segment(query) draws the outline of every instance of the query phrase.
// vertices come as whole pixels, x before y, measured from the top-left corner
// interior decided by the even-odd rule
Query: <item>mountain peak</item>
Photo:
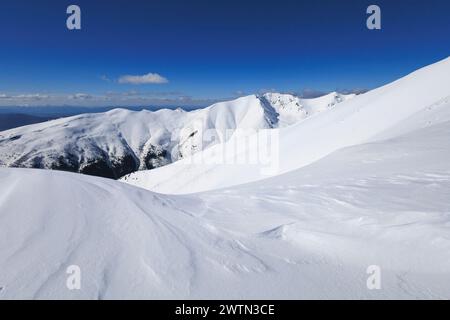
[[[321,111],[323,102],[305,99],[290,94],[268,93],[260,96],[254,94],[238,98],[234,100],[215,103],[209,107],[188,112],[181,109],[162,109],[154,112],[146,110],[138,112],[122,108],[116,108],[104,113],[84,114],[0,132],[0,166],[54,169],[78,172],[112,178],[117,178],[137,170],[152,169],[192,155],[214,144],[226,142],[230,133],[237,129],[250,129],[255,130],[289,126]],[[206,130],[218,137],[213,141],[204,141],[203,134]]]

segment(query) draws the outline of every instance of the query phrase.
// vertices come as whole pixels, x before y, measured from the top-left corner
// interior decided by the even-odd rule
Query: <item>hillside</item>
[[[345,101],[326,111],[315,115],[293,125],[280,129],[277,135],[262,138],[255,136],[252,141],[259,142],[249,144],[250,137],[236,137],[224,145],[217,145],[193,156],[156,170],[137,172],[123,178],[125,182],[151,190],[164,193],[191,193],[232,186],[259,180],[294,170],[308,165],[340,149],[376,140],[378,136],[388,129],[402,126],[402,121],[418,114],[424,117],[436,107],[447,103],[450,97],[450,58],[428,66],[392,83]],[[247,159],[256,159],[259,161],[238,163],[236,158]],[[417,124],[408,129],[410,131],[419,128]],[[432,118],[430,124],[440,121]],[[220,159],[217,161],[211,161],[207,159]]]
[[[302,100],[291,95],[270,94],[271,100],[251,95],[230,101],[217,103],[207,108],[188,112],[179,109],[175,110],[164,109],[154,112],[143,110],[139,112],[117,109],[104,113],[84,114],[0,132],[0,166],[9,167],[37,168],[69,171],[117,179],[129,173],[139,170],[156,168],[187,157],[212,145],[224,142],[231,137],[236,129],[251,132],[259,129],[290,125],[308,117],[305,107],[314,109],[315,100]],[[316,111],[319,112],[323,106],[323,100],[331,107],[340,102],[344,96],[334,93],[323,98]],[[279,97],[291,99],[282,104]]]

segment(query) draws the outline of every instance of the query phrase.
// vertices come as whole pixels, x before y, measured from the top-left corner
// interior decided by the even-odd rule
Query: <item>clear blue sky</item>
[[[205,104],[212,100],[271,90],[289,92],[370,89],[394,80],[418,68],[445,58],[450,55],[450,0],[397,0],[393,1],[337,0],[293,1],[175,0],[110,0],[41,0],[37,1],[3,0],[0,6],[0,105],[37,105],[61,103],[74,105],[143,104]],[[117,80],[124,75],[143,75],[154,72],[167,79],[167,84],[143,84],[121,83]],[[66,27],[66,7],[71,4],[80,5],[82,12],[82,31],[69,31]],[[371,31],[366,28],[366,7],[371,4],[380,5],[382,12],[382,30]]]

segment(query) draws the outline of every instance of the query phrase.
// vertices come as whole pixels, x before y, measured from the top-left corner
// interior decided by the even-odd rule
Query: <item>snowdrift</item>
[[[0,168],[0,299],[28,298],[39,299],[98,299],[141,298],[162,299],[301,299],[305,298],[436,299],[450,298],[450,204],[447,197],[450,192],[450,170],[447,163],[450,158],[450,100],[404,122],[405,127],[417,129],[396,137],[342,149],[306,167],[269,179],[233,188],[194,195],[160,195],[116,181],[77,174],[43,170]],[[72,265],[80,266],[81,273],[81,290],[68,290],[66,269]],[[380,267],[382,290],[368,290],[366,283],[368,277],[367,268],[373,265]],[[386,130],[388,136],[397,133]]]
[[[297,124],[280,130],[280,150],[286,152],[280,162],[283,173],[274,177],[224,189],[189,195],[162,195],[117,181],[77,174],[35,169],[0,168],[0,299],[117,299],[121,298],[156,299],[450,299],[450,203],[447,198],[450,193],[450,103],[448,83],[450,59],[446,59],[389,85],[348,101]],[[184,168],[176,163],[154,171],[168,170],[166,179],[182,181],[176,190],[189,191],[186,182],[195,190],[260,179],[259,171],[210,166],[201,170],[195,166],[169,175],[171,168]],[[81,271],[81,290],[68,290],[67,267],[77,265]],[[372,265],[381,269],[381,290],[368,290],[368,270]],[[201,153],[212,152],[214,145]]]

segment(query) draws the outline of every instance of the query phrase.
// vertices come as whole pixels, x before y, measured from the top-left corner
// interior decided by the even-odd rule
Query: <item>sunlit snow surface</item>
[[[386,130],[403,130],[402,132],[413,131],[421,127],[416,123],[404,122],[410,117],[416,116],[419,120],[426,118],[427,126],[442,120],[439,113],[429,120],[427,117],[432,115],[432,110],[448,102],[450,97],[450,58],[419,70],[399,80],[339,104],[331,109],[279,130],[279,145],[277,154],[273,163],[278,162],[276,174],[289,172],[313,163],[339,149],[381,139]],[[221,145],[215,145],[193,156],[155,170],[135,172],[123,179],[128,183],[154,191],[173,194],[181,194],[204,191],[246,183],[267,178],[267,168],[275,167],[262,161],[257,165],[235,165],[230,159],[228,150]],[[237,143],[235,138],[232,142],[237,145],[237,154],[249,159],[258,157],[261,152],[261,145],[253,145],[249,149],[245,143]],[[218,164],[204,161],[211,158],[226,159]],[[401,132],[394,132],[390,135],[394,137]]]
[[[49,169],[59,168],[66,171],[89,173],[93,175],[118,178],[137,169],[152,169],[189,156],[217,143],[225,142],[237,130],[248,131],[288,126],[330,109],[342,102],[355,97],[334,92],[319,98],[311,99],[302,99],[289,94],[269,93],[262,96],[251,95],[228,101],[217,103],[207,108],[191,111],[162,109],[154,112],[144,110],[137,112],[124,109],[114,109],[108,112],[91,114],[83,114],[13,129],[0,132],[0,167],[40,168]],[[212,138],[203,140],[203,134],[209,134]],[[105,168],[101,170],[97,167],[101,164]]]
[[[328,110],[333,116],[322,114],[281,131],[282,144],[293,143],[292,151],[305,140],[292,138],[297,131],[300,137],[316,123],[321,129],[328,123],[332,131],[317,134],[321,140],[326,134],[334,143],[324,143],[315,156],[288,160],[284,174],[263,180],[258,176],[245,176],[245,182],[251,183],[220,189],[222,180],[215,186],[211,183],[207,192],[182,195],[164,195],[116,181],[74,174],[41,170],[2,168],[0,173],[0,298],[86,298],[90,299],[129,298],[272,298],[276,299],[317,298],[450,298],[450,81],[450,60],[446,59],[395,83],[392,90],[379,89],[341,104],[345,111]],[[66,288],[66,267],[77,264],[82,270],[82,289],[71,291]],[[381,267],[381,290],[368,290],[366,270],[371,264]],[[202,172],[214,182],[214,170]],[[179,168],[174,164],[154,171]],[[304,150],[315,150],[309,141]],[[313,142],[315,135],[311,134],[306,139]],[[346,126],[338,124],[342,118]],[[358,98],[361,104],[353,104]]]

